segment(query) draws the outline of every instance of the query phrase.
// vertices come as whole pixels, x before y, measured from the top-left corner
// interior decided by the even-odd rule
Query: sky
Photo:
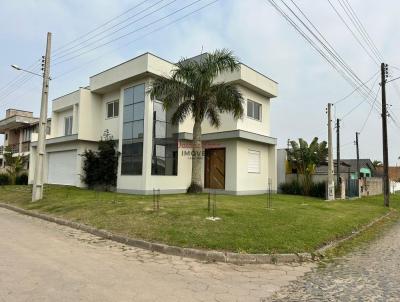
[[[277,12],[266,0],[220,0],[186,17],[185,15],[213,1],[200,0],[175,14],[173,12],[190,4],[195,0],[149,0],[135,8],[142,0],[20,0],[16,1],[0,1],[0,35],[1,39],[0,74],[0,111],[4,115],[7,107],[33,111],[38,116],[40,107],[41,77],[24,75],[9,66],[14,64],[40,73],[40,66],[35,65],[44,53],[47,32],[53,32],[50,95],[50,100],[87,85],[90,76],[145,52],[150,52],[171,61],[222,48],[229,48],[244,63],[271,78],[279,83],[279,96],[271,101],[271,136],[278,138],[278,148],[286,147],[288,139],[304,138],[309,141],[316,136],[323,140],[327,139],[327,126],[326,106],[343,98],[354,90]],[[295,2],[363,81],[371,80],[368,84],[373,91],[373,97],[378,96],[376,103],[380,103],[378,71],[380,67],[366,54],[326,0],[296,0]],[[334,118],[341,118],[341,158],[355,158],[355,132],[362,130],[359,140],[361,158],[382,160],[382,128],[380,116],[358,92],[334,106]],[[400,75],[400,58],[399,53],[400,29],[400,2],[393,0],[348,0],[390,68],[392,79]],[[89,41],[71,42],[104,23],[110,21],[103,29],[109,28],[130,17],[133,24],[101,40],[105,34],[98,30],[98,36]],[[390,119],[388,128],[389,136],[389,161],[391,165],[400,165],[400,130]],[[400,126],[400,80],[387,84],[387,99],[392,115]],[[110,41],[108,44],[88,52],[83,52]],[[340,9],[337,0],[329,0]],[[121,28],[115,25],[110,31]],[[92,47],[86,44],[97,41]],[[113,41],[119,35],[124,38]]]

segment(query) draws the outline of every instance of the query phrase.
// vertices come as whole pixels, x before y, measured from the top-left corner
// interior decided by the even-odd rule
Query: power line
[[[119,47],[110,51],[105,52],[91,60],[74,68],[60,74],[57,75],[52,79],[55,80],[81,68],[103,57],[107,54],[113,52],[117,49],[120,49],[129,45],[139,40],[147,37],[156,32],[164,29],[171,25],[175,24],[188,17],[214,4],[220,0],[214,0],[178,18],[162,26],[158,27],[151,31],[150,31],[143,35],[138,37]]]
[[[364,99],[360,102],[346,113],[346,114],[343,115],[341,119],[343,119],[347,117],[349,115],[360,106],[366,101],[368,100],[366,99]],[[378,77],[377,77],[374,82],[372,86],[373,87],[376,83],[378,79]],[[374,108],[375,101],[370,105]],[[370,90],[371,92],[373,91],[371,90]],[[379,92],[379,89],[378,90]],[[376,98],[375,99],[376,101]]]
[[[76,55],[66,59],[53,64],[53,66],[56,65],[69,61],[87,53],[91,52],[99,48],[109,44],[127,36],[153,25],[168,18],[173,15],[178,13],[204,0],[196,0],[187,5],[184,6],[161,18],[155,20],[141,27],[122,35],[102,44],[99,45],[93,48],[87,50]]]
[[[112,18],[93,29],[78,37],[66,43],[60,47],[56,48],[53,52],[53,55],[56,55],[55,54],[69,45],[74,43],[87,36],[95,32],[99,29],[109,24],[120,17],[127,14],[128,13],[134,9],[135,9],[140,6],[144,3],[149,1],[151,0],[145,0],[128,9],[122,13]]]
[[[327,0],[335,12],[342,22],[350,32],[351,33],[353,37],[363,49],[368,56],[378,65],[379,65],[379,60],[378,60],[372,55],[370,53],[361,42],[357,36],[344,19],[340,13],[336,8],[331,1],[332,0]]]
[[[368,98],[368,94],[370,93],[369,88],[365,86],[358,76],[354,72],[344,61],[344,60],[338,57],[335,53],[338,53],[334,49],[332,50],[326,45],[324,43],[301,19],[297,14],[293,12],[283,0],[281,1],[301,23],[314,37],[317,41],[328,53],[321,49],[312,38],[308,36],[290,16],[273,0],[267,0],[284,18],[326,61],[352,86],[355,88],[360,85],[361,86],[358,91],[363,97]],[[322,35],[322,39],[326,39]],[[305,15],[302,11],[301,13]],[[312,25],[314,28],[316,26]]]
[[[371,108],[361,128],[359,131],[359,133],[362,133],[367,123],[367,121],[368,121],[373,109],[373,105],[371,105]],[[375,97],[374,104],[377,100],[377,98],[379,94],[379,92],[381,88],[380,86]]]
[[[64,49],[61,53],[52,57],[55,61],[59,59],[67,56],[79,51],[80,50],[95,44],[120,31],[132,25],[159,11],[177,1],[178,0],[173,0],[162,6],[150,12],[139,18],[134,20],[115,30],[83,46],[81,45],[85,43],[116,27],[150,9],[164,1],[165,0],[159,0],[159,1],[147,7],[130,17],[102,31],[87,39],[82,41],[77,45]],[[72,50],[77,47],[78,49]],[[64,55],[63,52],[67,52]]]
[[[362,83],[362,84],[358,86],[348,94],[344,97],[340,99],[333,103],[335,105],[339,104],[340,103],[348,98],[352,95],[359,89],[363,86],[369,83],[374,77],[378,75],[379,71],[378,71],[366,81]]]
[[[382,54],[376,46],[376,45],[371,37],[368,33],[365,27],[361,21],[358,17],[355,11],[348,0],[344,0],[344,4],[347,6],[350,11],[350,13],[354,18],[357,24],[358,24],[361,31],[362,32],[363,32],[366,39],[369,43],[373,50],[374,48],[375,52],[375,53],[379,59],[383,62],[384,60],[384,58]]]

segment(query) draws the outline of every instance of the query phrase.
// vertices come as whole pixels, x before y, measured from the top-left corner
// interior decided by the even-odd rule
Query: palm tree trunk
[[[192,178],[190,190],[192,192],[201,192],[203,187],[202,182],[201,172],[203,155],[201,135],[202,135],[201,125],[201,121],[196,119],[193,128],[193,135],[192,158]]]

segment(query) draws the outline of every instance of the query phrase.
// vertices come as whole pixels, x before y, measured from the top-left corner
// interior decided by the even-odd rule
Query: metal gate
[[[347,184],[346,193],[347,191],[347,197],[351,198],[354,197],[359,197],[359,190],[358,179],[348,179]]]

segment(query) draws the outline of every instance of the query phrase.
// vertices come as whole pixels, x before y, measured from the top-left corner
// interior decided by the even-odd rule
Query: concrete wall
[[[360,188],[361,188],[360,192],[361,196],[363,196],[378,195],[383,194],[383,182],[382,178],[374,177],[369,177],[367,178],[362,178],[360,184]]]
[[[390,191],[391,193],[395,193],[400,192],[400,182],[390,181]]]

